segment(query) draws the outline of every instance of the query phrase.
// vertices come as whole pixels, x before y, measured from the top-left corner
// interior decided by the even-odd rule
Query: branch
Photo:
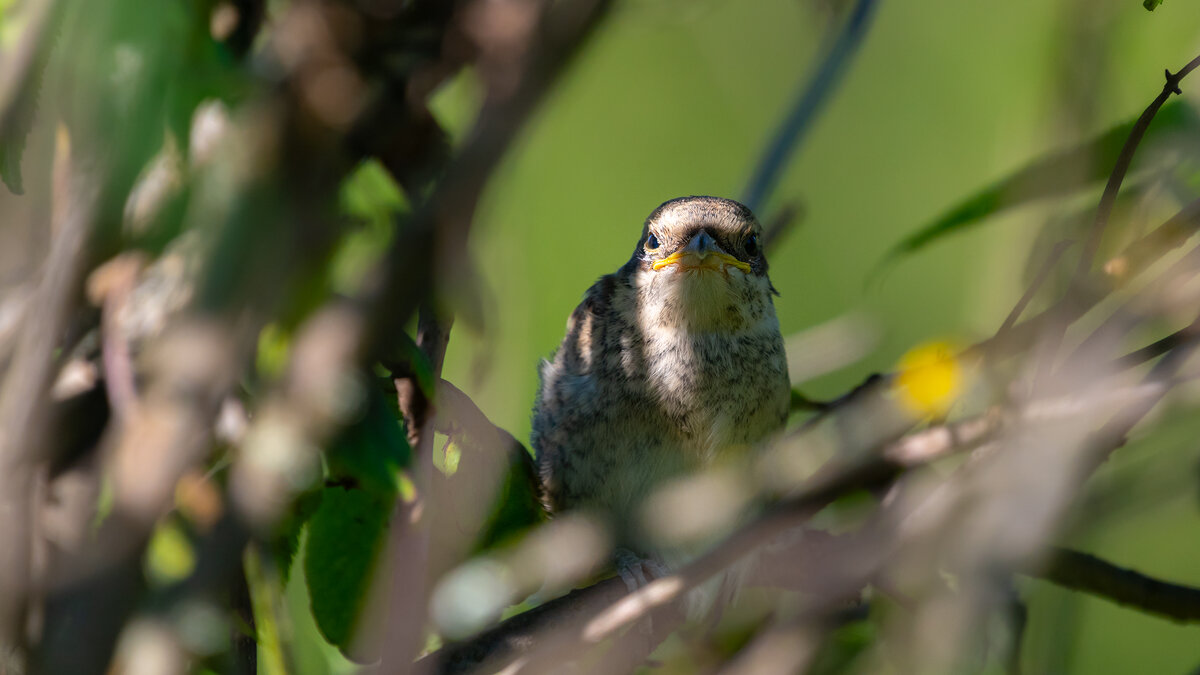
[[[678,626],[683,616],[677,616],[676,603],[689,590],[764,545],[769,549],[758,565],[770,585],[830,593],[828,579],[844,575],[843,566],[825,564],[844,543],[838,536],[799,537],[793,546],[770,546],[801,526],[811,516],[843,495],[888,483],[904,469],[921,466],[956,452],[974,447],[999,430],[1002,418],[993,412],[954,424],[933,427],[886,446],[877,454],[852,463],[832,461],[807,482],[806,486],[681,570],[628,594],[619,578],[611,578],[546,603],[510,619],[464,644],[449,646],[421,660],[424,668],[442,673],[460,673],[485,663],[495,666],[532,654],[522,667],[537,671],[537,664],[560,663],[562,658],[575,657],[632,624],[650,617],[655,633]],[[840,589],[855,588],[858,581],[836,585]],[[810,554],[815,545],[818,555]]]
[[[769,252],[774,251],[793,228],[804,213],[804,209],[795,202],[788,202],[778,209],[769,222],[763,224],[763,248]]]
[[[1008,332],[1016,322],[1036,293],[1049,277],[1052,270],[1062,256],[1074,243],[1073,241],[1060,241],[1052,250],[1033,281],[1008,315],[996,334],[1001,335]]]
[[[1184,244],[1200,227],[1200,199],[1196,199],[1186,205],[1177,213],[1165,222],[1126,247],[1121,254],[1108,261],[1105,265],[1105,272],[1116,279],[1124,279],[1140,271],[1152,262],[1159,259],[1166,253]]]
[[[56,368],[55,352],[80,296],[99,195],[96,178],[71,167],[71,159],[64,159],[62,169],[71,179],[69,193],[54,195],[67,206],[54,216],[58,226],[25,322],[22,327],[0,395],[0,483],[0,567],[0,652],[22,647],[28,595],[32,589],[30,576],[34,468],[43,458],[50,435],[48,393]]]
[[[395,380],[399,408],[403,415],[413,458],[412,472],[419,496],[414,500],[396,499],[389,527],[389,550],[391,558],[387,575],[381,575],[374,583],[383,585],[388,596],[387,611],[382,628],[382,663],[385,670],[394,670],[401,664],[410,663],[418,651],[421,632],[425,624],[424,612],[412,610],[428,605],[427,573],[431,524],[430,497],[433,481],[434,416],[431,407],[415,377],[403,375]],[[433,378],[440,378],[453,319],[441,319],[434,308],[432,299],[428,299],[419,312],[416,344],[430,365]]]
[[[1026,574],[1049,581],[1065,588],[1091,594],[1140,611],[1183,623],[1200,623],[1200,588],[1181,585],[1159,580],[1130,569],[1120,567],[1090,554],[1055,547],[1044,569],[1028,570]]]
[[[760,161],[758,167],[743,193],[742,202],[755,211],[765,202],[777,184],[788,156],[797,148],[818,113],[840,81],[851,60],[861,46],[877,4],[876,0],[858,0],[842,30],[794,104]]]

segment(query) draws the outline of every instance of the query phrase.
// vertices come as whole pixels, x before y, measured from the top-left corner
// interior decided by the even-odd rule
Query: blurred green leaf
[[[351,642],[365,606],[373,572],[386,543],[388,519],[401,485],[401,470],[410,462],[411,454],[405,437],[381,392],[370,388],[362,418],[345,429],[331,445],[326,455],[329,484],[321,492],[318,503],[309,521],[304,556],[304,570],[316,623],[326,638],[350,657]]]
[[[282,583],[286,585],[289,581],[292,565],[299,550],[303,528],[319,508],[324,490],[324,488],[310,490],[301,494],[294,502],[292,508],[276,527],[276,533],[270,542],[270,550],[279,572]]]
[[[21,173],[21,162],[27,137],[32,126],[35,95],[28,92],[17,99],[11,112],[11,121],[0,130],[0,179],[14,195],[23,195],[23,185]]]
[[[886,256],[885,263],[913,253],[942,238],[962,231],[1003,210],[1044,198],[1067,196],[1107,179],[1127,138],[1137,119],[1112,128],[1087,142],[1043,157],[964,200],[937,219],[901,241]],[[1173,100],[1161,108],[1143,138],[1141,147],[1152,145],[1166,138],[1183,134],[1195,140],[1200,134],[1200,123],[1194,110],[1184,100]]]
[[[365,411],[361,419],[347,427],[334,441],[326,454],[329,480],[334,483],[351,485],[377,495],[393,498],[400,489],[399,476],[402,468],[409,464],[411,453],[405,436],[381,391],[369,386],[366,396]]]
[[[0,179],[13,194],[23,194],[21,163],[27,139],[32,127],[51,50],[56,47],[58,33],[58,17],[52,16],[41,29],[42,33],[35,57],[26,72],[21,86],[8,110],[0,112]],[[17,48],[18,37],[31,30],[28,11],[13,17],[8,7],[3,7],[4,15],[0,17],[0,53],[6,51],[10,53]],[[2,75],[15,76],[10,67]],[[0,64],[5,61],[0,56]]]
[[[173,519],[167,519],[160,523],[152,535],[146,551],[145,567],[148,578],[160,587],[182,580],[191,574],[195,567],[196,561],[195,551],[190,540],[178,522]]]
[[[332,291],[349,295],[359,292],[368,274],[382,256],[394,236],[396,216],[409,210],[409,204],[390,174],[377,160],[371,159],[361,163],[341,184],[338,199],[340,210],[360,225],[343,236],[333,254],[329,272]]]
[[[854,672],[857,661],[876,640],[878,632],[873,621],[855,621],[840,627],[825,639],[820,652],[810,672],[821,675],[832,675],[845,672]]]
[[[258,647],[258,672],[268,675],[286,675],[288,671],[284,654],[284,638],[281,634],[278,609],[280,605],[283,586],[278,579],[273,578],[264,567],[257,550],[253,547],[249,547],[244,557],[246,577],[249,588],[254,622],[254,626],[247,626]]]
[[[547,517],[536,491],[537,479],[530,471],[531,464],[514,457],[510,465],[494,503],[494,510],[485,526],[477,550],[487,549],[506,541],[536,525],[543,523]]]
[[[325,489],[319,507],[309,523],[305,547],[304,566],[313,615],[323,636],[345,653],[349,651],[366,599],[373,574],[386,544],[388,520],[394,499],[360,489],[332,486]]]
[[[374,158],[362,162],[342,183],[339,195],[339,202],[342,209],[348,214],[364,220],[388,220],[395,214],[409,209],[407,200],[387,170]]]
[[[1159,5],[1161,5],[1163,0],[1144,0],[1143,4],[1144,8],[1150,11],[1154,11]]]
[[[256,365],[259,375],[269,378],[276,378],[282,376],[286,368],[290,352],[291,334],[277,323],[270,323],[262,328],[259,335],[256,354]]]

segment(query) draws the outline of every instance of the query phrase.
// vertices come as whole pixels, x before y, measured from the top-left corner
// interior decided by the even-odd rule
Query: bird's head
[[[736,201],[713,197],[684,197],[661,204],[646,220],[637,249],[627,266],[647,308],[657,313],[657,319],[667,324],[702,330],[737,329],[764,316],[774,290],[767,275],[767,264],[762,247],[762,227],[749,209]]]

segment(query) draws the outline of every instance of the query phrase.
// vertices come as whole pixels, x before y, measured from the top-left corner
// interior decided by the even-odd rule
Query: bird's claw
[[[615,553],[615,565],[617,573],[623,581],[628,591],[633,592],[646,586],[656,579],[667,576],[671,573],[662,562],[652,558],[645,558],[628,549],[620,548]]]

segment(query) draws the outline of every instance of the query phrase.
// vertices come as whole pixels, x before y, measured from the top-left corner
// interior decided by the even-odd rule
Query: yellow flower
[[[893,386],[903,406],[913,414],[920,417],[945,415],[959,395],[963,387],[964,375],[962,365],[957,356],[958,349],[947,341],[933,341],[916,346],[903,356],[898,365],[898,373]]]

